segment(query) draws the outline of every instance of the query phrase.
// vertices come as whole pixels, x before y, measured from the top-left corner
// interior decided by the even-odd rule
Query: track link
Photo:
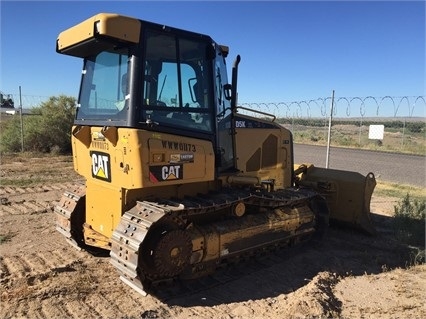
[[[84,212],[85,193],[86,189],[84,184],[78,184],[64,192],[58,204],[53,208],[56,215],[56,230],[62,234],[66,238],[67,242],[79,250],[84,246],[83,235]]]
[[[142,286],[142,279],[138,271],[138,263],[139,247],[146,236],[151,225],[160,219],[165,215],[165,209],[157,206],[148,202],[138,202],[136,206],[122,215],[120,223],[113,233],[111,240],[112,246],[110,254],[112,265],[119,271],[121,280],[143,295],[147,295]]]

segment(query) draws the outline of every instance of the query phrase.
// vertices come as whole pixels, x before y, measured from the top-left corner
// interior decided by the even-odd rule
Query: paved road
[[[381,180],[395,183],[408,184],[426,188],[426,157],[419,155],[412,155],[393,153],[330,147],[329,168],[356,171],[364,175],[373,172],[377,180]],[[294,144],[294,157],[295,163],[311,163],[319,167],[326,167],[326,154],[327,150],[325,146],[319,146],[299,144]]]

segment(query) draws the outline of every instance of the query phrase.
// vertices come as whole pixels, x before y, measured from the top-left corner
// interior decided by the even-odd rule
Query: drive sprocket
[[[160,276],[169,277],[175,276],[181,273],[189,264],[192,251],[192,242],[190,236],[185,231],[177,229],[179,230],[172,230],[164,234],[159,240],[153,252],[153,258],[156,271]]]

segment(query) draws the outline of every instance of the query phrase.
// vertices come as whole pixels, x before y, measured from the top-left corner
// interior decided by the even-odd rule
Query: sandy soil
[[[395,199],[373,197],[372,205],[373,217],[379,235],[371,237],[349,229],[331,228],[325,241],[318,247],[305,246],[277,252],[235,267],[231,276],[221,284],[200,291],[165,299],[150,295],[143,297],[121,282],[108,257],[77,250],[66,242],[55,229],[53,207],[65,189],[78,180],[68,158],[1,159],[0,210],[0,243],[1,318],[354,318],[426,318],[426,264],[412,266],[415,250],[398,243],[393,237],[391,216]],[[31,186],[18,187],[17,180],[28,178],[34,181]]]

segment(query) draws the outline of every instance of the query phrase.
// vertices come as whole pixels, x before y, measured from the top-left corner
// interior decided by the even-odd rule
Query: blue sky
[[[1,18],[1,39],[0,90],[6,93],[18,94],[20,85],[23,95],[52,96],[63,94],[77,97],[82,64],[80,59],[58,54],[55,50],[56,38],[60,32],[99,12],[113,12],[210,35],[216,42],[230,46],[228,64],[230,69],[237,53],[241,55],[238,84],[239,103],[260,103],[307,100],[328,97],[334,89],[337,97],[425,96],[425,1],[274,1],[270,2],[262,1],[87,1],[4,1],[0,2]],[[425,116],[425,103],[420,103],[413,112],[417,115]],[[389,106],[389,114],[393,113],[394,106]],[[401,108],[407,108],[402,100]]]

